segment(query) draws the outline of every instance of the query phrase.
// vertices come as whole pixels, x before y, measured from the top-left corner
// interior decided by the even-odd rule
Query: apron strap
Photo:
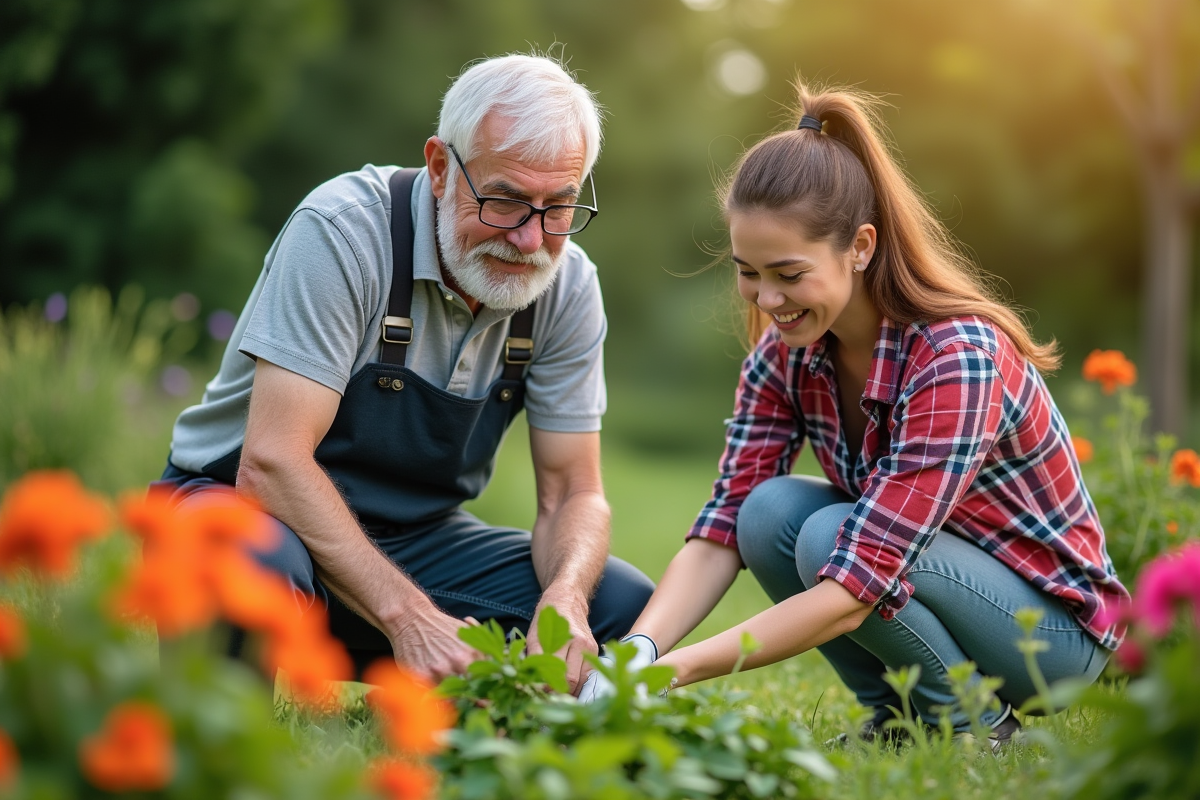
[[[418,169],[401,169],[395,171],[388,181],[392,204],[391,225],[392,253],[392,278],[387,311],[382,323],[382,341],[381,362],[404,367],[408,345],[413,339],[413,325],[411,315],[413,278],[413,252],[414,235],[411,210],[411,196]],[[536,302],[515,313],[510,320],[509,335],[505,343],[503,380],[522,380],[524,368],[532,359],[533,343],[532,334]]]
[[[532,337],[533,321],[537,301],[515,313],[510,320],[509,335],[505,342],[504,355],[504,371],[502,376],[503,380],[518,381],[522,379],[524,368],[532,359],[533,341]]]
[[[412,188],[420,169],[411,168],[395,170],[388,183],[391,199],[392,278],[387,311],[382,323],[382,343],[381,362],[403,367],[406,359],[407,347],[412,341],[413,327],[411,316],[413,277],[413,254],[414,232],[412,223],[411,200]]]

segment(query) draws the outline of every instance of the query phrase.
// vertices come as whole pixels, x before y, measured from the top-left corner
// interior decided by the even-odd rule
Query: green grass
[[[657,580],[684,540],[684,534],[709,494],[722,442],[717,437],[708,454],[656,455],[624,443],[619,435],[604,434],[603,459],[606,494],[612,509],[612,552]],[[857,745],[832,753],[844,773],[834,796],[841,798],[990,798],[1021,793],[1055,794],[1045,749],[1034,745],[1019,746],[996,760],[958,747],[934,744],[924,747],[908,747],[897,752]],[[773,714],[791,714],[812,729],[816,742],[823,742],[843,732],[856,730],[864,712],[821,655],[814,650],[780,664],[716,680],[749,693],[749,702]],[[493,523],[529,528],[535,515],[535,490],[524,419],[515,424],[500,454],[495,477],[484,495],[469,505],[470,511]],[[766,608],[770,601],[748,572],[744,570],[715,610],[684,643],[691,642],[719,632]],[[1071,710],[1053,722],[1068,741],[1087,740],[1097,723],[1096,714]],[[815,474],[817,465],[806,452],[796,471]],[[1047,721],[1029,718],[1025,721],[1030,729],[1051,725]]]

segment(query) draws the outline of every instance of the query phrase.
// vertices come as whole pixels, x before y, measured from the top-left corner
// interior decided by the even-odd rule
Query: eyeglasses
[[[598,207],[578,204],[558,204],[540,208],[522,200],[498,197],[481,196],[475,188],[462,160],[453,146],[447,143],[447,147],[454,156],[466,179],[474,198],[479,203],[479,220],[486,225],[502,229],[515,229],[521,227],[535,214],[541,216],[541,225],[544,232],[553,235],[569,235],[581,232],[598,213]],[[593,202],[595,202],[594,180],[592,186]]]

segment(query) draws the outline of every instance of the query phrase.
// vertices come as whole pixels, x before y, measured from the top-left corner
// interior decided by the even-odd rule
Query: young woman
[[[722,196],[739,292],[748,304],[755,347],[745,360],[714,492],[629,637],[642,656],[676,668],[679,686],[730,673],[745,631],[763,645],[745,664],[762,667],[817,646],[864,705],[877,712],[862,734],[875,737],[899,699],[884,680],[885,667],[921,666],[913,702],[924,722],[937,723],[939,706],[954,704],[946,669],[969,659],[981,673],[1002,678],[1002,709],[984,716],[999,741],[1020,727],[1011,711],[1036,693],[1015,642],[1022,636],[1014,612],[1027,607],[1044,612],[1035,637],[1050,645],[1038,662],[1047,680],[1098,675],[1120,638],[1101,611],[1128,598],[1106,554],[1103,533],[1062,419],[1040,375],[1058,365],[1054,344],[1038,345],[1018,316],[993,297],[891,157],[870,102],[845,92],[812,93],[799,86],[799,126],[767,138],[744,154]],[[672,650],[715,606],[744,564],[777,604],[742,624],[698,644]],[[826,479],[788,475],[804,440],[810,441]],[[967,727],[965,715],[954,714],[955,727]]]

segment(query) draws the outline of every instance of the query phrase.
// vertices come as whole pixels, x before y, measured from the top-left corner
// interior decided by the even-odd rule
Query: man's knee
[[[592,602],[589,623],[596,641],[601,644],[612,639],[618,639],[627,634],[645,607],[655,588],[654,583],[638,569],[618,558],[609,555],[603,577]]]

